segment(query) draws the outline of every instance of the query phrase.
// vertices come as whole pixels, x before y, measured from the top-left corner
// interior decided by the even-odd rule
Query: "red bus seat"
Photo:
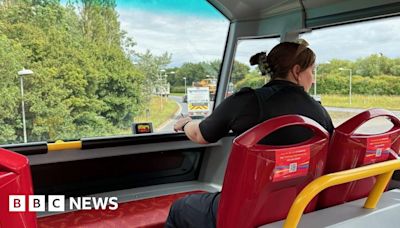
[[[346,170],[370,164],[387,160],[392,158],[389,149],[398,153],[400,142],[399,138],[400,126],[400,120],[391,113],[382,109],[370,109],[359,114],[348,120],[335,129],[331,140],[326,169],[326,173],[329,173]],[[376,177],[372,177],[333,187],[326,190],[320,194],[318,201],[318,207],[323,208],[366,197],[372,188],[376,180]],[[394,125],[390,130],[384,133],[371,135],[361,134],[356,134],[355,131],[364,123],[376,117],[387,117]]]
[[[140,200],[123,203],[120,203],[117,210],[82,210],[44,217],[38,219],[38,228],[63,227],[67,227],[71,228],[78,227],[92,228],[109,227],[151,228],[163,228],[168,215],[171,204],[176,200],[190,194],[197,193],[201,193],[204,191],[194,191],[163,196]]]
[[[9,228],[32,227],[36,227],[36,213],[31,212],[9,212],[9,195],[25,195],[25,210],[27,211],[28,207],[28,196],[33,194],[32,182],[30,170],[29,161],[25,156],[0,148],[0,227]]]
[[[323,174],[329,143],[329,133],[316,122],[308,118],[297,115],[287,115],[268,120],[245,132],[234,140],[225,175],[218,212],[217,223],[219,228],[252,228],[285,218],[297,194],[310,182]],[[257,143],[267,135],[281,128],[294,125],[298,125],[311,129],[315,135],[310,139],[294,145],[281,146],[261,145]],[[308,207],[308,211],[314,210],[316,203],[315,198]]]

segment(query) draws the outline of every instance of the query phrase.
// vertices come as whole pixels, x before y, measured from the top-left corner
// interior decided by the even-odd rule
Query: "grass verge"
[[[174,101],[171,99],[166,98],[162,98],[159,96],[153,96],[148,107],[149,111],[146,116],[146,112],[144,109],[144,112],[139,116],[135,117],[135,122],[152,122],[153,124],[153,128],[154,130],[161,126],[161,124],[162,124],[172,118],[176,112],[179,108],[178,104]]]
[[[382,108],[390,110],[400,110],[400,96],[384,96],[362,95],[352,95],[352,103],[350,106],[349,96],[341,95],[322,95],[321,98],[323,106],[334,107],[357,108]]]
[[[171,96],[177,96],[182,97],[186,94],[184,93],[170,93]]]

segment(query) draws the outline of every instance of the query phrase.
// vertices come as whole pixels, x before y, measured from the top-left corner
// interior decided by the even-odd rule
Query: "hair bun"
[[[266,52],[261,52],[259,53],[258,53],[252,56],[249,61],[250,63],[250,65],[256,65],[260,63],[260,60],[266,58]]]
[[[250,58],[250,64],[253,65],[258,65],[259,70],[260,70],[262,75],[270,74],[271,72],[270,68],[267,62],[267,57],[266,52],[261,52],[254,55]]]

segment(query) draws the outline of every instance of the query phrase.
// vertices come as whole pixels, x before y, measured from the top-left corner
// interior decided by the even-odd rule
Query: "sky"
[[[153,53],[159,55],[165,52],[172,53],[172,61],[171,66],[179,66],[185,62],[192,62],[207,61],[217,59],[221,59],[224,49],[229,25],[229,21],[205,1],[200,0],[137,0],[135,1],[121,1],[117,1],[117,10],[120,16],[121,28],[127,32],[137,43],[136,50],[140,52],[144,52],[148,49]]]
[[[128,9],[131,10],[140,10],[159,13],[171,13],[185,15],[193,15],[206,17],[213,18],[220,18],[220,13],[215,10],[204,0],[117,0],[117,6],[118,10]]]
[[[314,30],[310,33],[301,34],[300,38],[305,39],[310,45],[309,47],[316,53],[317,59],[317,63],[325,63],[333,59],[356,60],[356,59],[366,57],[372,54],[376,54],[381,53],[385,56],[392,58],[400,58],[400,17],[395,17],[383,19],[363,22],[354,24],[350,24]],[[236,58],[245,62],[250,56],[258,50],[269,51],[279,42],[279,38],[272,38],[268,39],[246,40],[240,42],[236,51],[237,55]]]
[[[137,42],[136,51],[143,52],[148,50],[157,55],[167,52],[172,53],[172,62],[169,66],[179,66],[185,62],[191,62],[208,61],[222,58],[228,31],[229,21],[215,9],[205,0],[117,0],[117,9],[122,28]],[[300,36],[310,42],[310,48],[317,52],[317,63],[324,63],[332,59],[342,59],[353,60],[373,54],[379,53],[392,58],[400,57],[400,48],[398,44],[400,36],[400,17],[384,19],[321,29]],[[261,51],[268,51],[280,41],[275,38],[268,39],[246,40],[240,42],[236,51],[236,60],[247,63],[251,55]]]
[[[338,26],[317,30],[314,31],[308,34],[304,34],[302,37],[310,43],[310,48],[315,51],[320,64],[328,61],[332,58],[353,60],[373,54],[381,53],[385,56],[392,58],[400,58],[400,47],[399,43],[400,39],[400,17],[392,17],[394,18],[389,18],[363,22],[361,23]]]

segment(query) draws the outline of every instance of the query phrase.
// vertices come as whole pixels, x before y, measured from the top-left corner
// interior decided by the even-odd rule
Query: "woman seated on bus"
[[[191,141],[202,144],[212,143],[217,141],[228,134],[230,130],[237,136],[254,126],[273,117],[290,114],[298,114],[311,118],[317,122],[329,132],[332,133],[334,128],[330,116],[324,108],[307,93],[311,87],[313,80],[313,73],[316,56],[303,40],[303,43],[285,42],[276,45],[267,56],[265,52],[258,53],[250,58],[251,65],[258,64],[262,74],[269,74],[271,79],[267,84],[258,89],[244,88],[224,100],[213,112],[210,116],[200,122],[195,122],[189,117],[180,118],[174,125],[174,131],[183,131]],[[194,227],[216,227],[217,211],[220,193],[191,194],[182,199],[176,201],[171,207],[165,227],[183,227],[187,228]],[[300,142],[312,137],[312,131],[299,126],[292,126],[278,130],[263,140],[262,144],[277,145],[286,145]]]

